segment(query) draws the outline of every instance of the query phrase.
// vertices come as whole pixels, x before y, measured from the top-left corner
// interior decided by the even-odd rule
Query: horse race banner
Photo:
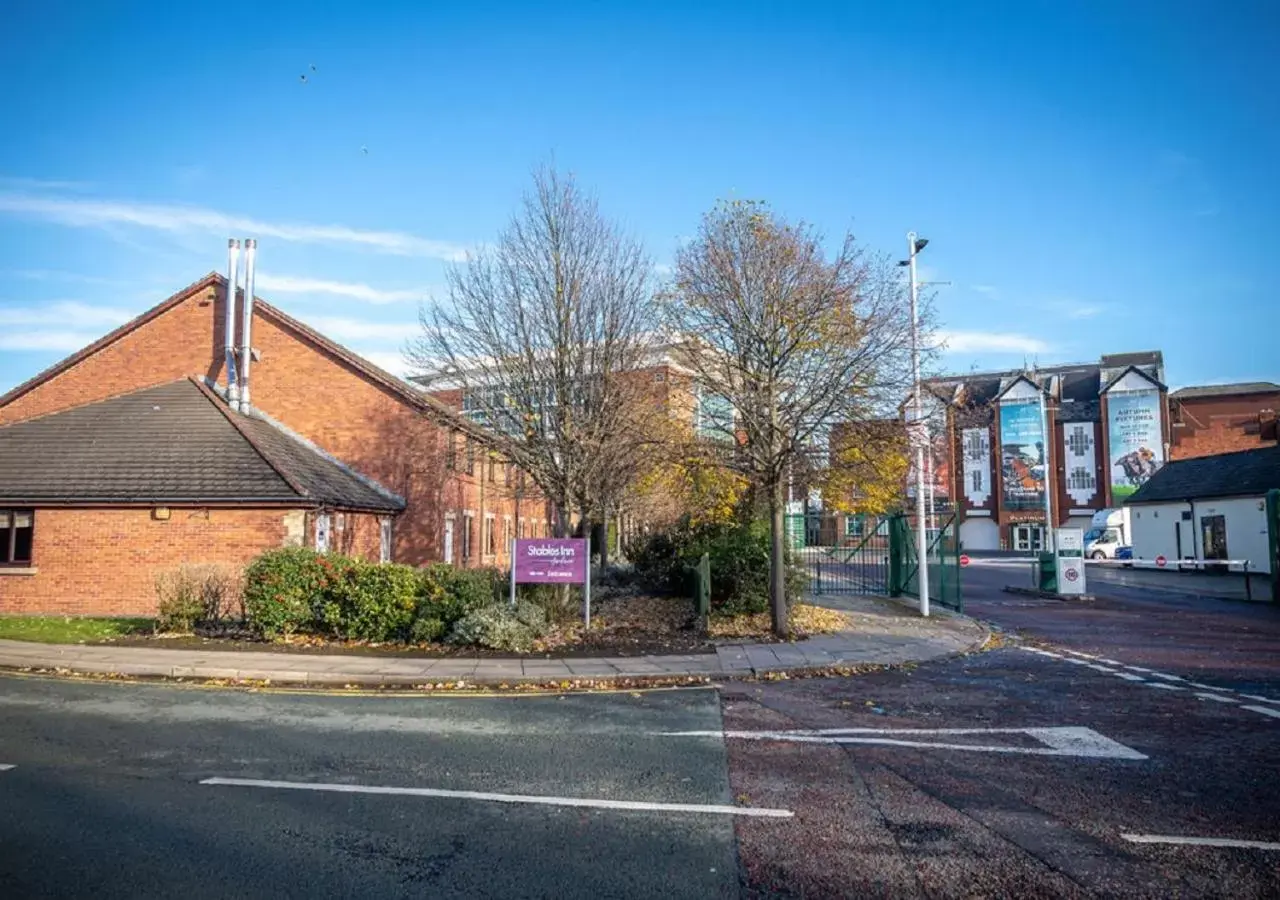
[[[1164,457],[1159,392],[1155,390],[1112,392],[1107,396],[1108,418],[1108,460],[1113,499],[1118,501],[1132,495],[1163,465]]]
[[[1040,403],[1033,401],[1001,401],[999,410],[1002,490],[1003,507],[1010,510],[1038,510],[1044,507],[1045,493],[1045,439]]]

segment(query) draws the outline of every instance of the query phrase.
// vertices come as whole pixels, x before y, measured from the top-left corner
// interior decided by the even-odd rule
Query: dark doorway
[[[1202,533],[1203,558],[1207,560],[1224,560],[1228,559],[1225,519],[1224,515],[1214,515],[1210,516],[1202,516],[1200,521]]]

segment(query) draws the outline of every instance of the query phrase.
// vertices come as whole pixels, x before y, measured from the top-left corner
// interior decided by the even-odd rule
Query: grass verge
[[[56,644],[88,642],[153,631],[155,620],[144,618],[105,618],[49,616],[0,616],[0,639],[20,640]]]

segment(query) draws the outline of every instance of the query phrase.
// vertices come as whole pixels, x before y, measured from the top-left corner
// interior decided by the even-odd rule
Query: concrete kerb
[[[984,622],[968,619],[979,631],[978,637],[957,649],[942,648],[936,640],[921,639],[895,653],[886,653],[873,639],[859,648],[859,632],[825,636],[824,641],[847,637],[847,648],[807,648],[805,640],[790,644],[734,645],[719,648],[717,654],[641,657],[465,660],[445,659],[384,661],[362,656],[342,657],[351,667],[323,666],[308,667],[306,656],[289,654],[286,659],[271,659],[271,653],[253,654],[264,658],[246,666],[217,665],[216,657],[227,651],[199,651],[215,658],[195,664],[189,651],[129,647],[151,657],[145,661],[68,659],[67,647],[0,640],[0,673],[120,680],[136,680],[251,688],[265,686],[423,691],[542,690],[556,692],[599,689],[704,686],[722,682],[846,676],[978,652],[988,644],[992,632]],[[182,654],[183,665],[175,665],[153,654]],[[770,648],[766,657],[751,660],[747,649]],[[44,646],[48,653],[33,652]]]

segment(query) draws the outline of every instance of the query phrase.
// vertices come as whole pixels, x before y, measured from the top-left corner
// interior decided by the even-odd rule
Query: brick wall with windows
[[[284,545],[290,538],[289,517],[300,518],[302,511],[187,508],[171,508],[167,520],[156,519],[149,508],[103,509],[35,509],[34,514],[33,546],[29,568],[0,568],[0,613],[32,614],[150,616],[156,612],[155,578],[158,574],[186,563],[212,563],[240,567],[264,550]]]
[[[546,518],[546,505],[529,484],[507,487],[500,461],[489,467],[487,450],[473,441],[469,454],[462,444],[450,457],[449,442],[463,439],[421,408],[316,341],[285,317],[260,307],[255,312],[251,337],[257,356],[251,367],[251,400],[255,407],[355,470],[405,498],[408,507],[395,523],[393,558],[401,563],[422,564],[443,559],[443,532],[446,513],[472,509],[479,515]],[[72,358],[67,366],[33,387],[20,388],[0,400],[0,423],[15,421],[118,395],[195,373],[226,383],[223,370],[224,280],[213,274],[170,299],[129,328]],[[489,564],[506,565],[506,547],[497,547]],[[481,564],[477,542],[467,564]]]

